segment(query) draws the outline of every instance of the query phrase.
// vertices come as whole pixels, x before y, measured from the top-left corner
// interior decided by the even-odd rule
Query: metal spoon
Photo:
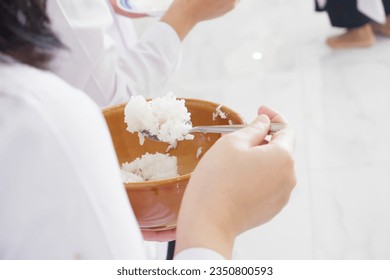
[[[238,125],[223,125],[201,126],[196,126],[191,128],[188,132],[188,134],[195,133],[193,132],[208,133],[224,133],[233,132],[237,130],[241,129],[247,126],[246,124],[242,124]],[[284,128],[285,128],[285,124],[279,123],[270,123],[270,128],[267,135],[271,135],[279,131]],[[140,133],[147,138],[151,139],[152,140],[162,142],[156,135],[152,135],[148,130],[141,130]]]

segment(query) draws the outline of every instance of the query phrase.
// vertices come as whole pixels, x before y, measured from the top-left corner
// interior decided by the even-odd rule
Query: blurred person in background
[[[374,32],[378,33],[385,36],[390,36],[390,0],[316,0],[316,11],[327,11],[332,26],[336,27],[347,28],[346,32],[340,35],[329,37],[326,42],[328,46],[334,49],[368,47],[372,46],[375,42]]]

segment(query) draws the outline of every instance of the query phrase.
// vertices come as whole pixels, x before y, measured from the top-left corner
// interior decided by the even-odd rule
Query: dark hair
[[[40,68],[44,68],[46,64],[51,58],[54,51],[59,48],[63,48],[64,46],[51,29],[50,26],[50,21],[46,13],[46,0],[0,0],[0,52],[9,55],[22,62]]]

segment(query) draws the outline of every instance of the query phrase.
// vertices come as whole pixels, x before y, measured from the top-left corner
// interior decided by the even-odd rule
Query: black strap
[[[175,240],[168,242],[168,247],[166,259],[169,260],[173,260],[175,248],[175,242],[176,244]]]

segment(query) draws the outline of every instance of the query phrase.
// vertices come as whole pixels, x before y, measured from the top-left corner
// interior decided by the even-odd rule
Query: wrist
[[[204,222],[198,223],[195,221],[189,221],[192,225],[187,224],[187,225],[178,224],[177,231],[176,247],[175,254],[177,254],[184,250],[192,248],[202,248],[209,249],[221,255],[226,259],[231,259],[235,239],[235,235],[228,232],[214,224],[202,223]]]
[[[219,207],[221,204],[226,205],[223,198],[219,197],[220,204],[216,205],[214,201],[210,201],[198,192],[191,192],[191,183],[198,188],[202,185],[190,180],[190,184],[187,188],[187,191],[183,200],[178,220],[177,228],[176,253],[189,248],[204,248],[212,250],[223,256],[227,259],[231,258],[232,251],[235,239],[239,232],[235,220],[235,216],[225,210],[231,207]]]
[[[188,4],[184,5],[181,1],[175,1],[169,9],[164,15],[161,19],[161,21],[166,23],[170,25],[176,32],[182,41],[186,36],[198,22],[194,16],[191,9]]]

